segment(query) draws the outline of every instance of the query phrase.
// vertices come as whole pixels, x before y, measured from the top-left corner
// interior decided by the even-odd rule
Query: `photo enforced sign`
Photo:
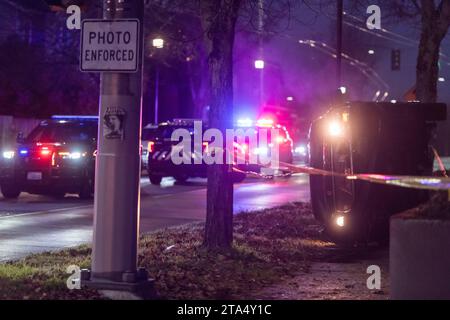
[[[129,20],[84,20],[82,24],[81,41],[81,63],[80,67],[81,71],[90,72],[100,72],[104,71],[117,72],[136,72],[138,64],[138,52],[139,21],[131,19]]]

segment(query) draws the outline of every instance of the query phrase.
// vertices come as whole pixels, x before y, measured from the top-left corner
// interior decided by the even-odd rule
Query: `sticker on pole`
[[[126,113],[124,109],[117,107],[108,107],[103,117],[103,134],[106,139],[117,139],[124,140],[124,125]]]
[[[139,21],[135,19],[109,20],[93,20],[83,20],[82,24],[81,41],[81,49],[80,70],[86,72],[136,72],[138,68],[139,51]]]

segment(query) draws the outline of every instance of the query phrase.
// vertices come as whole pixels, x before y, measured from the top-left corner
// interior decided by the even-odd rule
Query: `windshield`
[[[285,130],[281,128],[261,127],[256,127],[255,129],[257,132],[258,141],[260,139],[260,135],[262,134],[266,136],[268,140],[269,141],[270,141],[272,132],[272,130],[277,130],[278,137],[285,138],[287,138]]]
[[[155,140],[161,139],[166,140],[170,140],[173,132],[174,131],[178,129],[184,129],[188,131],[192,134],[194,134],[194,126],[160,126],[156,129],[152,129],[151,134],[148,134],[150,140],[153,139],[157,139]],[[204,128],[203,126],[202,130],[206,130],[205,126]]]
[[[142,131],[142,140],[153,140],[157,136],[158,132],[157,128],[144,128]]]
[[[28,136],[25,141],[27,143],[42,143],[71,142],[88,142],[96,140],[97,132],[97,123],[59,123],[57,124],[42,124],[35,128]]]

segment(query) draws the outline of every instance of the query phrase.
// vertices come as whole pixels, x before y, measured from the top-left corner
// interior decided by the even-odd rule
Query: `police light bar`
[[[79,115],[81,116],[73,115],[53,115],[51,118],[54,120],[97,120],[98,122],[98,116],[85,116]]]
[[[189,118],[176,118],[174,119],[173,119],[172,123],[179,124],[192,124],[196,121],[202,121],[201,119]]]
[[[274,121],[272,119],[266,118],[262,118],[257,121],[257,126],[260,127],[272,127],[274,125]]]
[[[243,119],[238,119],[237,122],[237,126],[242,127],[251,127],[253,125],[253,121],[251,119],[247,118],[241,118]]]
[[[153,124],[149,124],[147,125],[142,129],[154,129],[158,128],[158,125]]]

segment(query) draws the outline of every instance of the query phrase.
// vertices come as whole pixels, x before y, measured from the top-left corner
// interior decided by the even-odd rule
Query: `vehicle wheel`
[[[151,183],[152,184],[156,185],[160,185],[160,184],[162,180],[162,176],[149,174],[149,179]]]
[[[233,172],[232,179],[233,179],[233,183],[239,183],[246,179],[246,174],[242,172]]]
[[[174,178],[177,182],[182,183],[186,182],[189,177],[186,175],[178,175],[174,176]]]
[[[21,191],[16,185],[12,184],[2,184],[1,187],[1,192],[5,199],[14,199],[18,198],[21,192]]]
[[[326,185],[328,177],[319,175],[310,174],[309,178],[310,182],[310,190],[311,204],[314,217],[320,222],[325,223],[331,218],[331,209],[327,197]],[[309,160],[310,166],[316,169],[324,169],[323,156],[323,142],[316,132],[316,127],[315,130],[311,130],[310,147],[311,151]]]
[[[289,154],[286,161],[288,164],[293,164],[293,155],[294,154],[290,153]]]
[[[91,199],[92,199],[93,195],[93,186],[91,182],[89,181],[85,181],[87,182],[84,182],[79,193],[78,194],[80,199],[86,200]]]
[[[66,193],[65,191],[58,191],[60,190],[51,192],[50,196],[56,199],[63,199],[65,197]]]
[[[310,175],[310,191],[311,203],[313,214],[316,220],[320,221],[320,222],[324,223],[326,219],[327,211],[329,209],[326,203],[326,199],[325,191],[323,187],[323,181],[324,177],[314,175]]]

